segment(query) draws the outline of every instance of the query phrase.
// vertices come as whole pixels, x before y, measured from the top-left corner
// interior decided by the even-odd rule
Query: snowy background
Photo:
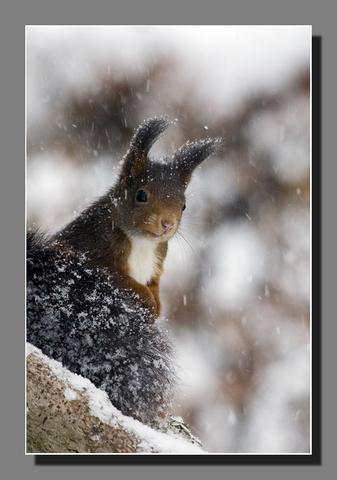
[[[153,156],[171,153],[186,140],[211,136],[225,136],[226,146],[223,156],[210,158],[196,171],[188,192],[188,199],[182,227],[184,237],[171,240],[162,283],[163,321],[175,343],[180,379],[175,412],[182,415],[210,452],[310,452],[310,54],[311,32],[310,27],[198,27],[27,27],[27,221],[51,232],[60,228],[113,183],[134,128],[146,117],[163,114],[179,120],[153,148]]]

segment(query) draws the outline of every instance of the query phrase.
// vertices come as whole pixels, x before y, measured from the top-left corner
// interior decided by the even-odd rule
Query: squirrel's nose
[[[163,219],[165,220],[161,220],[161,223],[163,228],[165,232],[166,233],[173,228],[174,224],[174,222],[169,220]]]

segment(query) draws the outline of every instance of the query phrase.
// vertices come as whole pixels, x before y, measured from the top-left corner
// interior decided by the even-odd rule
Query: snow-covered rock
[[[177,432],[173,427],[163,426],[163,431],[152,428],[130,417],[124,415],[112,405],[106,393],[102,390],[96,388],[89,380],[71,372],[65,368],[58,362],[46,356],[38,349],[27,343],[26,353],[27,357],[27,453],[181,453],[196,454],[205,453],[197,443],[193,436],[189,436],[186,428],[183,435]]]

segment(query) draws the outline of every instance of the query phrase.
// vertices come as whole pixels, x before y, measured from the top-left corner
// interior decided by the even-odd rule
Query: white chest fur
[[[138,282],[145,285],[149,282],[157,270],[158,263],[156,252],[157,244],[149,239],[140,237],[133,237],[131,240],[131,249],[128,260],[128,265],[129,275],[135,279]]]

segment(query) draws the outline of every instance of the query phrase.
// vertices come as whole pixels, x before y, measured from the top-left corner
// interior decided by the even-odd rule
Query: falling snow
[[[52,27],[30,28],[27,37],[27,226],[36,226],[52,235],[115,184],[132,131],[142,119],[165,113],[175,120],[165,136],[156,143],[149,156],[161,159],[185,141],[208,137],[224,137],[224,147],[195,172],[186,193],[186,208],[178,234],[171,240],[161,282],[162,317],[152,331],[146,324],[132,292],[108,291],[107,279],[85,264],[84,259],[63,259],[48,266],[48,277],[40,272],[42,258],[34,257],[31,269],[39,269],[37,287],[28,287],[27,296],[34,299],[36,309],[28,326],[29,340],[54,359],[97,387],[125,414],[135,404],[138,417],[147,420],[158,411],[152,400],[168,404],[173,412],[187,418],[209,452],[308,452],[310,447],[310,85],[309,67],[311,30],[305,27],[177,27],[140,28]],[[149,346],[155,350],[151,360],[142,354]],[[117,207],[125,192],[111,201],[110,208]],[[121,344],[129,336],[133,339],[131,350]],[[44,348],[36,338],[42,327]],[[87,284],[82,297],[76,296],[82,284]],[[129,381],[126,388],[122,379],[127,368]],[[97,290],[93,285],[99,274],[101,287]],[[140,356],[142,369],[134,359]],[[174,365],[177,379],[169,369]],[[102,407],[100,415],[110,411]],[[67,355],[65,346],[74,352]]]

